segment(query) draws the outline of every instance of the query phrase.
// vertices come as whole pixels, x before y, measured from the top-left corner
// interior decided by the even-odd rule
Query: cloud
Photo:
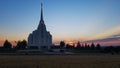
[[[120,26],[116,27],[112,29],[100,34],[93,37],[92,37],[87,41],[85,42],[89,42],[100,43],[102,45],[119,45],[120,43]]]
[[[110,30],[106,31],[103,33],[101,33],[95,36],[90,37],[88,40],[93,40],[104,39],[114,37],[120,37],[120,26],[113,28]]]
[[[111,36],[113,37],[116,37],[120,38],[120,33],[116,35]]]
[[[108,38],[96,40],[92,40],[95,42],[105,42],[114,41],[118,41],[120,38],[120,37],[115,37],[111,38]]]
[[[116,34],[116,35],[111,36],[107,38],[100,39],[87,41],[89,44],[89,42],[100,43],[102,45],[120,45],[120,34]]]

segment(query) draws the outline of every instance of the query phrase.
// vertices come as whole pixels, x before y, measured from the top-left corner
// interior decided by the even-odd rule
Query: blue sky
[[[12,41],[17,40],[27,39],[29,32],[30,34],[33,30],[37,29],[39,23],[40,17],[40,5],[41,1],[43,1],[44,20],[47,27],[47,30],[50,31],[53,36],[53,42],[57,42],[63,40],[67,42],[71,42],[71,41],[75,42],[75,41],[94,40],[103,39],[112,37],[117,35],[117,39],[120,35],[120,0],[4,0],[0,0],[0,40],[4,40],[7,39]]]

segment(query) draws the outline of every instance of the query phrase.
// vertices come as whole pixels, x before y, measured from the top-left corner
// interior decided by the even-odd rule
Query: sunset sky
[[[40,5],[41,1],[43,1],[43,9],[44,19],[48,32],[49,30],[53,37],[53,43],[57,43],[62,40],[68,43],[70,42],[74,42],[74,43],[79,41],[82,42],[84,41],[89,42],[97,42],[102,44],[103,45],[120,45],[120,0],[4,0],[0,0],[0,44],[1,46],[6,39],[7,39],[12,42],[25,39],[27,40],[28,35],[34,30],[37,29],[40,19]]]

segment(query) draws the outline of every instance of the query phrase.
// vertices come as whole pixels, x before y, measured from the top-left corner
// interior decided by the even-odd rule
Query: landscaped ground
[[[120,68],[120,55],[97,55],[99,56],[95,55],[32,55],[34,56],[28,55],[23,55],[19,56],[19,55],[17,56],[0,56],[0,68]]]

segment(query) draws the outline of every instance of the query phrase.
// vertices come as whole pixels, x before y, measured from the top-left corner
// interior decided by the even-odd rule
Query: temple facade
[[[49,31],[46,30],[46,26],[44,22],[43,16],[43,12],[42,3],[41,4],[41,18],[37,29],[33,31],[33,32],[29,34],[28,39],[28,48],[35,49],[43,50],[42,49],[44,50],[45,49],[50,49],[50,47],[52,44],[52,36]]]

